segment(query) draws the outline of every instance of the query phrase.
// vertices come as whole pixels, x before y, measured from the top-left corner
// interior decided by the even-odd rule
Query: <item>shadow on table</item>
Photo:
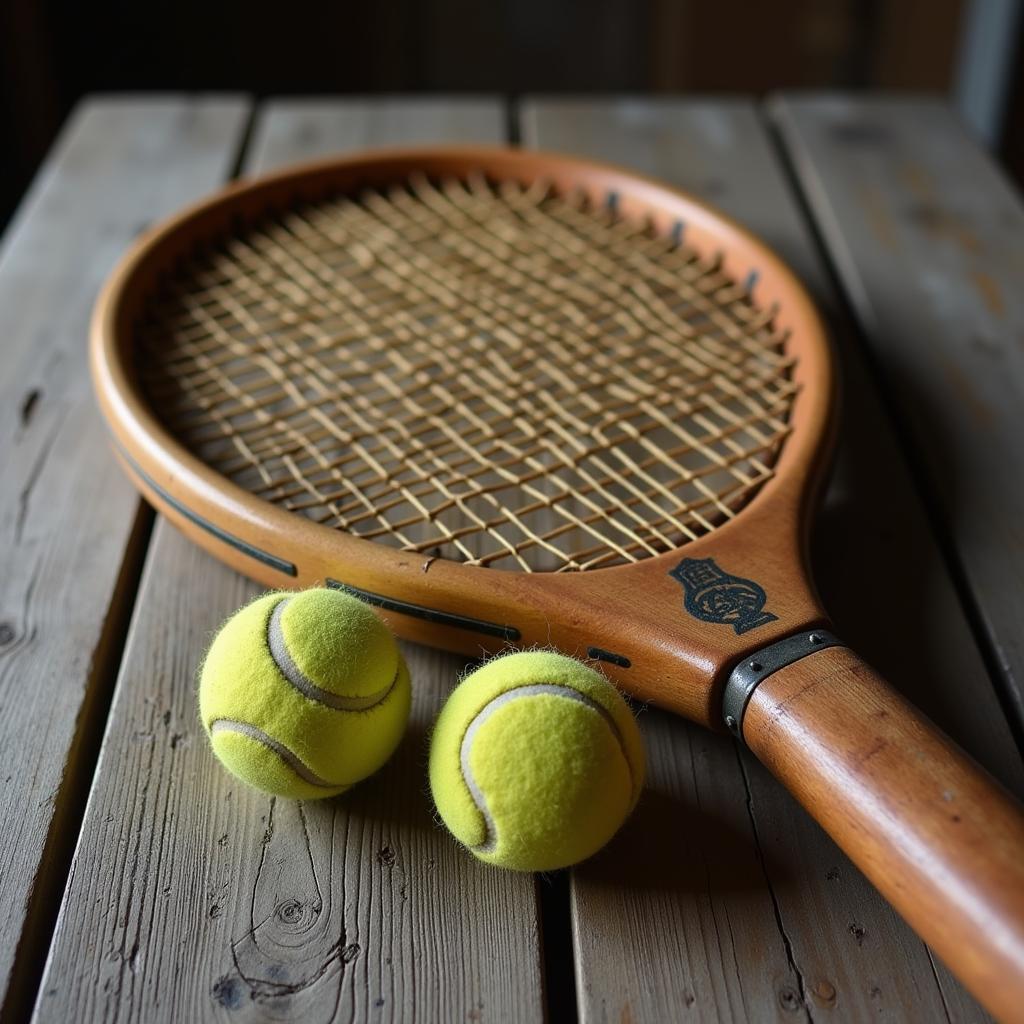
[[[1005,739],[1010,739],[989,716],[1001,712],[963,609],[969,599],[952,579],[922,502],[908,476],[904,457],[892,453],[881,458],[867,438],[858,436],[858,407],[849,396],[832,477],[812,533],[812,568],[825,605],[841,637],[903,694],[992,772],[1012,786],[1019,780],[1019,763]],[[949,465],[946,483],[948,502],[957,503],[956,467]],[[942,419],[938,414],[928,420],[936,436],[942,437]],[[851,373],[849,392],[864,386],[862,375]],[[949,437],[945,446],[952,452],[955,440]],[[909,383],[902,389],[905,394],[913,388]]]
[[[409,721],[405,734],[394,755],[374,774],[334,800],[350,804],[371,819],[399,821],[404,825],[433,825],[428,773],[428,754],[429,738],[433,723],[414,717]]]
[[[741,829],[670,794],[659,790],[645,790],[632,817],[607,847],[575,871],[590,885],[602,885],[618,889],[689,893],[725,893],[764,889],[767,869],[774,883],[786,879],[785,866],[774,863],[765,866],[750,831]]]

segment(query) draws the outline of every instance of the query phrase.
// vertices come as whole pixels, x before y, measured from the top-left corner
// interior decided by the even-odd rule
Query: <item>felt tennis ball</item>
[[[371,610],[359,600],[338,590],[314,589],[294,594],[270,593],[242,608],[224,624],[208,651],[201,670],[199,693],[200,716],[216,757],[238,778],[269,793],[300,800],[335,796],[382,767],[396,747],[404,731],[410,707],[410,678],[393,636]]]
[[[510,654],[491,661],[468,676],[454,691],[441,711],[432,737],[429,761],[430,783],[437,810],[452,834],[481,860],[516,870],[543,871],[565,867],[591,856],[615,834],[636,803],[642,787],[645,759],[642,741],[634,717],[622,697],[602,675],[574,659],[544,650]]]

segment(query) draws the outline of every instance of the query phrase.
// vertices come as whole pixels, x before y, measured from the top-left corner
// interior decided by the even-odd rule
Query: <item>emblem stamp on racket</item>
[[[705,622],[732,626],[736,634],[740,635],[777,619],[776,615],[763,610],[768,597],[763,588],[752,580],[736,576],[723,571],[712,558],[700,559],[685,558],[669,574],[681,584],[684,590],[684,607],[689,614]]]

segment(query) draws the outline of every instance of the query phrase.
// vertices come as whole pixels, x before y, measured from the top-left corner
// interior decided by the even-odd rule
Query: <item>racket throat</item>
[[[734,667],[727,679],[722,698],[722,713],[725,724],[731,734],[742,740],[743,717],[750,699],[758,685],[775,672],[797,661],[831,647],[846,646],[828,630],[819,628],[802,631],[766,647],[747,656]]]

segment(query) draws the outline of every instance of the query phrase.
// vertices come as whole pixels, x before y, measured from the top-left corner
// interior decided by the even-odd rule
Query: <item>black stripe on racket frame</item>
[[[348,592],[373,606],[433,623],[467,630],[514,642],[521,638],[520,630],[515,627],[445,612],[360,589],[333,578],[326,578],[326,586]],[[297,577],[297,568],[295,564],[260,548],[225,530],[186,506],[153,480],[119,444],[118,451],[139,478],[168,505],[189,521],[232,548],[290,577]]]

